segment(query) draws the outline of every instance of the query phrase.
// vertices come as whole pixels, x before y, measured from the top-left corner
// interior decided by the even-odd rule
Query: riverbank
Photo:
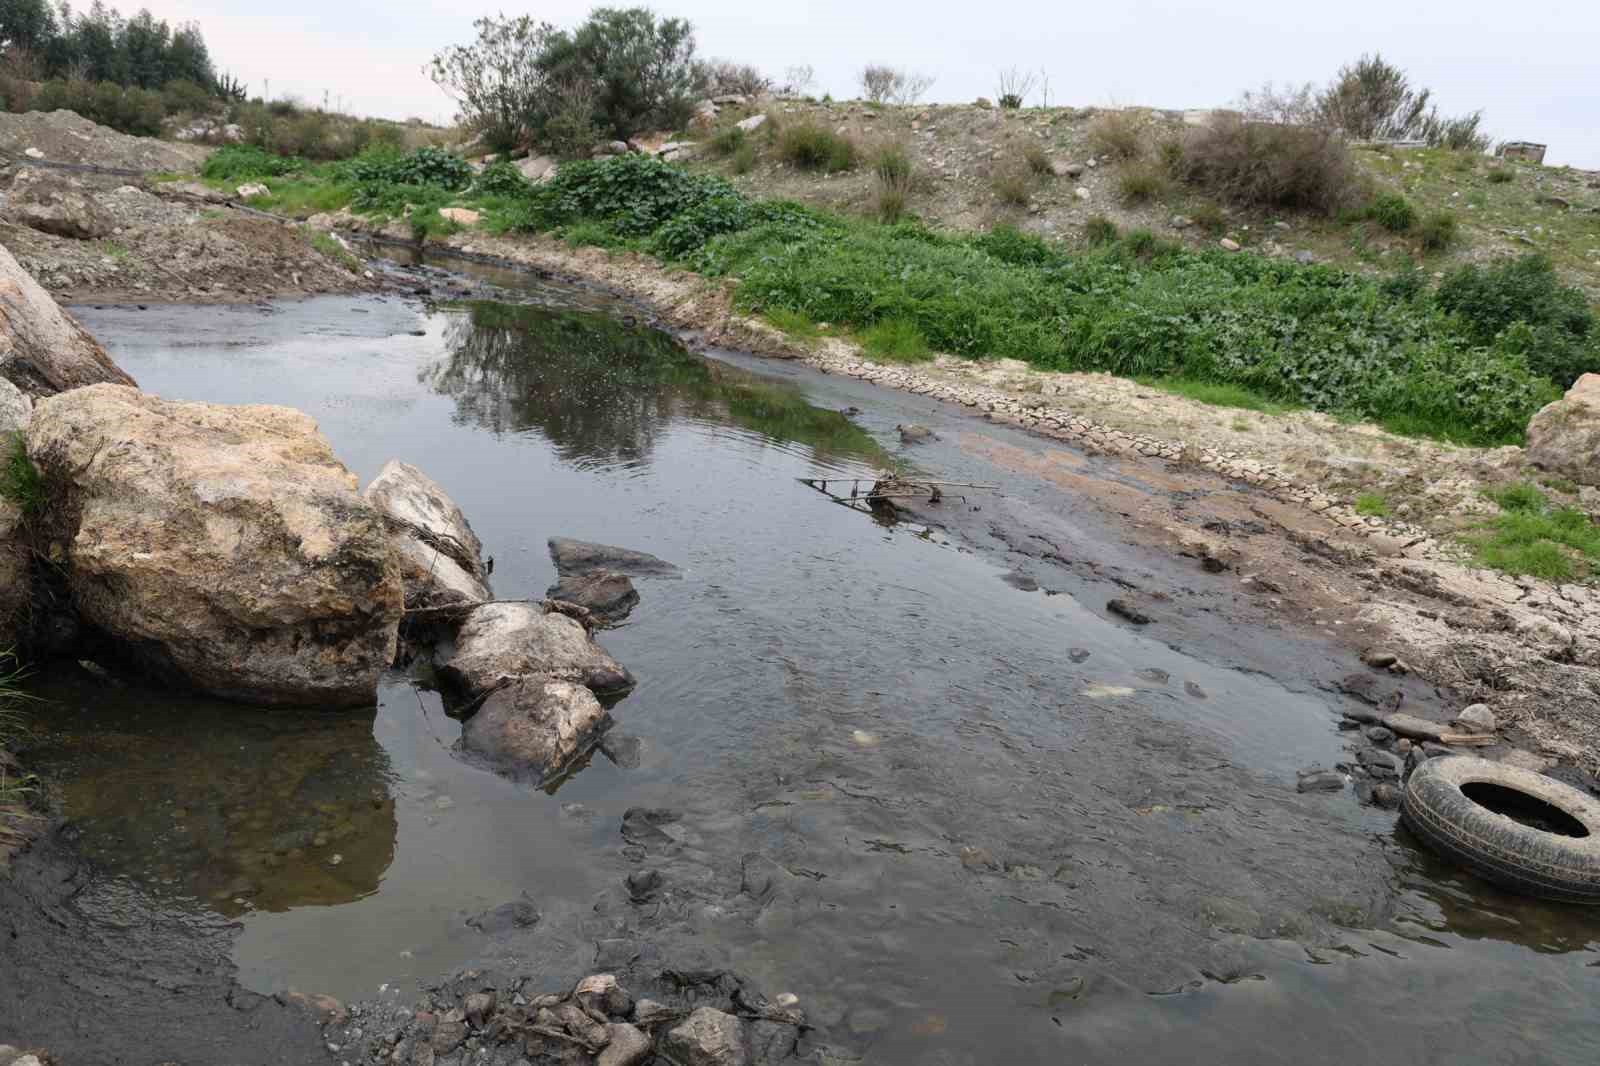
[[[552,238],[458,233],[434,244],[441,250],[593,283],[646,304],[668,325],[706,344],[801,360],[816,368],[955,404],[984,419],[1006,423],[1150,469],[1175,486],[1206,475],[1247,483],[1258,492],[1269,537],[1232,537],[1199,527],[1181,515],[1130,514],[1153,542],[1198,559],[1223,559],[1245,589],[1267,594],[1286,608],[1323,601],[1338,608],[1317,621],[1359,650],[1389,647],[1420,677],[1492,707],[1502,724],[1536,753],[1531,761],[1561,759],[1600,771],[1600,595],[1588,584],[1560,584],[1473,567],[1451,534],[1495,511],[1484,491],[1528,475],[1522,448],[1473,449],[1420,441],[1311,412],[1232,412],[1107,375],[1046,373],[1020,365],[941,358],[928,365],[873,364],[851,340],[831,337],[800,344],[767,323],[735,310],[732,283],[669,268],[643,254],[574,247]],[[1378,491],[1409,519],[1360,513],[1361,498]],[[1078,487],[1115,510],[1113,483],[1104,479]],[[1252,423],[1248,434],[1232,428],[1239,418]]]

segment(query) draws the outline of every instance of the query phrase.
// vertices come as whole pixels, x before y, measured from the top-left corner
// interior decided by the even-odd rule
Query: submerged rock
[[[392,661],[402,603],[400,574],[380,514],[357,495],[355,477],[340,463],[310,417],[288,408],[167,401],[121,386],[101,384],[49,397],[38,404],[26,437],[28,454],[44,475],[50,505],[40,524],[62,551],[68,587],[79,613],[155,674],[222,697],[248,703],[354,706],[373,702],[378,674]]]
[[[677,566],[649,554],[613,546],[564,538],[551,538],[548,543],[551,555],[560,576],[565,577],[602,569],[638,576],[675,575],[680,572]]]
[[[480,932],[492,936],[532,927],[543,917],[533,902],[525,898],[504,903],[467,919],[466,925]]]
[[[363,498],[391,519],[391,541],[399,554],[407,607],[430,606],[445,602],[481,601],[489,599],[481,543],[461,510],[437,483],[413,465],[391,459],[362,493]]]
[[[48,295],[4,247],[0,245],[0,374],[35,399],[95,383],[136,384],[131,377],[118,368],[98,342]]]
[[[580,622],[559,613],[545,613],[536,605],[522,603],[486,603],[471,610],[460,627],[454,656],[443,665],[444,674],[471,695],[484,694],[503,679],[531,678],[577,682],[602,695],[623,695],[635,685],[632,675],[597,644]]]
[[[577,605],[586,609],[592,618],[603,623],[611,624],[625,619],[640,599],[639,595],[628,576],[616,571],[603,569],[563,578],[547,590],[547,596],[553,599]]]
[[[541,782],[559,775],[581,756],[588,753],[611,719],[590,690],[576,682],[523,676],[494,691],[464,727],[461,742],[464,749],[482,756],[498,768],[520,777],[529,776]]]

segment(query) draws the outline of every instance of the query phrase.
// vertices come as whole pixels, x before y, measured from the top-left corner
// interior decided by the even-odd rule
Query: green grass
[[[119,264],[127,262],[131,254],[125,246],[113,241],[103,241],[100,246],[103,255]]]
[[[43,510],[46,500],[46,491],[43,477],[28,456],[23,438],[20,434],[12,434],[0,462],[0,495],[17,504],[26,515],[36,514]]]
[[[1214,406],[1247,410],[1268,414],[1283,414],[1298,409],[1293,405],[1280,402],[1245,387],[1231,384],[1188,379],[1139,377],[1138,384]]]
[[[914,323],[903,319],[888,319],[872,325],[861,332],[859,338],[866,353],[874,359],[898,362],[914,362],[927,361],[934,356],[926,338]]]
[[[1551,508],[1543,492],[1531,483],[1523,482],[1485,492],[1503,511],[1485,524],[1480,530],[1462,537],[1471,550],[1474,563],[1515,575],[1531,576],[1559,582],[1590,577],[1600,562],[1600,529],[1585,513],[1575,508]]]
[[[768,322],[794,340],[807,344],[817,341],[824,335],[818,324],[802,313],[783,308],[774,308],[765,312],[764,316]]]
[[[1392,510],[1384,495],[1372,493],[1364,493],[1357,496],[1355,503],[1355,510],[1357,514],[1370,517],[1390,517]]]
[[[359,272],[363,265],[361,260],[341,244],[333,235],[323,232],[307,230],[306,237],[311,246],[322,255],[332,260],[351,272]]]

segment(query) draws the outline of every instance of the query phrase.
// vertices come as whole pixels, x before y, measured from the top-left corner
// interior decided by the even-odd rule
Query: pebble
[[[1242,246],[1237,242],[1229,238],[1222,238],[1219,242],[1219,246],[1225,250],[1231,252],[1236,252],[1240,251]]]
[[[853,741],[859,746],[868,748],[877,746],[880,742],[880,738],[876,735],[870,732],[859,729],[855,729],[852,734]]]
[[[1393,753],[1374,748],[1363,748],[1357,754],[1357,759],[1373,776],[1386,777],[1398,777],[1403,769],[1403,761]]]
[[[1302,793],[1311,792],[1329,792],[1342,791],[1346,784],[1346,777],[1337,771],[1321,770],[1313,770],[1300,772],[1297,784],[1297,791]]]
[[[1078,200],[1087,201],[1092,197],[1090,192],[1086,187],[1079,186],[1074,189],[1074,195]]]
[[[1381,744],[1385,744],[1394,740],[1395,736],[1391,731],[1382,726],[1371,725],[1363,728],[1362,732],[1370,742]]]
[[[1456,719],[1456,724],[1474,733],[1493,733],[1497,727],[1497,720],[1492,710],[1486,704],[1478,703],[1469,706],[1460,712]]]
[[[1394,665],[1398,660],[1398,655],[1385,650],[1369,649],[1361,657],[1365,664],[1375,669],[1386,669]]]

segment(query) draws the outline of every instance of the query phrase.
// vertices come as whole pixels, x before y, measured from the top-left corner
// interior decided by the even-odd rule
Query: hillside
[[[1166,238],[1202,245],[1226,236],[1267,256],[1308,253],[1318,261],[1385,273],[1409,259],[1436,273],[1459,263],[1536,250],[1547,253],[1565,275],[1600,303],[1600,173],[1506,162],[1482,155],[1439,149],[1356,148],[1354,154],[1362,176],[1376,190],[1400,191],[1422,214],[1450,210],[1458,220],[1460,237],[1449,249],[1424,255],[1413,236],[1392,234],[1372,222],[1344,222],[1297,213],[1262,213],[1226,207],[1177,182],[1167,182],[1147,201],[1130,204],[1121,186],[1128,172],[1154,162],[1164,142],[1181,137],[1188,124],[1204,121],[1205,114],[1134,108],[1110,113],[1127,117],[1138,132],[1143,158],[1117,162],[1095,138],[1095,124],[1105,110],[1067,108],[1006,110],[968,105],[899,107],[854,101],[838,103],[777,102],[766,106],[775,126],[813,121],[870,148],[887,143],[906,147],[917,169],[907,210],[938,226],[977,231],[1004,222],[1046,237],[1080,238],[1090,217],[1105,216],[1124,229],[1144,228]],[[752,196],[796,200],[847,212],[872,214],[876,195],[875,175],[867,165],[827,176],[798,170],[779,161],[770,136],[753,135],[754,165],[742,175],[732,157],[716,158],[710,148],[716,130],[697,135],[707,146],[695,166],[716,170]],[[1078,176],[1032,174],[1027,205],[1007,204],[995,189],[995,176],[1026,168],[1028,148],[1042,149],[1059,168],[1078,163]],[[718,115],[717,130],[758,113],[752,108],[731,108]]]

